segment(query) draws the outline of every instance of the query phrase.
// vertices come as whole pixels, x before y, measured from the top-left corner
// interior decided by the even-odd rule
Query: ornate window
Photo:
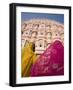
[[[45,24],[40,24],[39,27],[39,29],[45,29]]]
[[[51,29],[51,25],[46,25],[46,30],[50,30]]]
[[[44,48],[44,40],[42,39],[41,38],[38,42],[38,46],[41,48]]]
[[[37,33],[37,31],[36,33],[35,31],[31,33],[31,35],[32,37],[36,37]]]
[[[45,31],[44,30],[40,31],[42,30],[39,30],[37,35],[40,36],[44,36],[45,35]]]
[[[23,32],[23,36],[30,36],[30,30],[27,30]]]

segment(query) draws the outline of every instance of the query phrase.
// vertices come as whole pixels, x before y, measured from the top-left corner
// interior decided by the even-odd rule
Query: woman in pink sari
[[[31,70],[31,74],[29,75],[34,76],[51,76],[64,75],[64,48],[61,42],[57,40],[58,41],[56,41],[50,45],[51,46],[47,48],[41,56],[40,54],[40,57],[36,60],[35,64],[32,65]]]

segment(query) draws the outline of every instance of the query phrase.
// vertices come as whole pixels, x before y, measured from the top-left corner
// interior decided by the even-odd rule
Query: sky
[[[64,24],[64,14],[56,14],[44,13],[35,13],[25,12],[21,12],[21,21],[24,21],[32,19],[47,19],[54,20],[63,24]]]

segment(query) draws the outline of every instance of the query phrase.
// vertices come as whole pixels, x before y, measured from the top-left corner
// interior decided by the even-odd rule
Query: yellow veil
[[[22,77],[26,77],[30,76],[30,70],[33,63],[35,63],[36,57],[36,55],[33,50],[33,46],[31,42],[26,42],[24,47],[22,48],[21,57],[21,75]]]

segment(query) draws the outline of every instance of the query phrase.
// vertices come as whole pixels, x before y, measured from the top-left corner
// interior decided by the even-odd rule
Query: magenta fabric
[[[31,76],[53,76],[60,75],[64,75],[64,48],[61,42],[60,41],[56,41],[54,42],[46,49],[42,55],[40,55],[40,56],[36,61],[36,63],[32,65],[30,73]]]

